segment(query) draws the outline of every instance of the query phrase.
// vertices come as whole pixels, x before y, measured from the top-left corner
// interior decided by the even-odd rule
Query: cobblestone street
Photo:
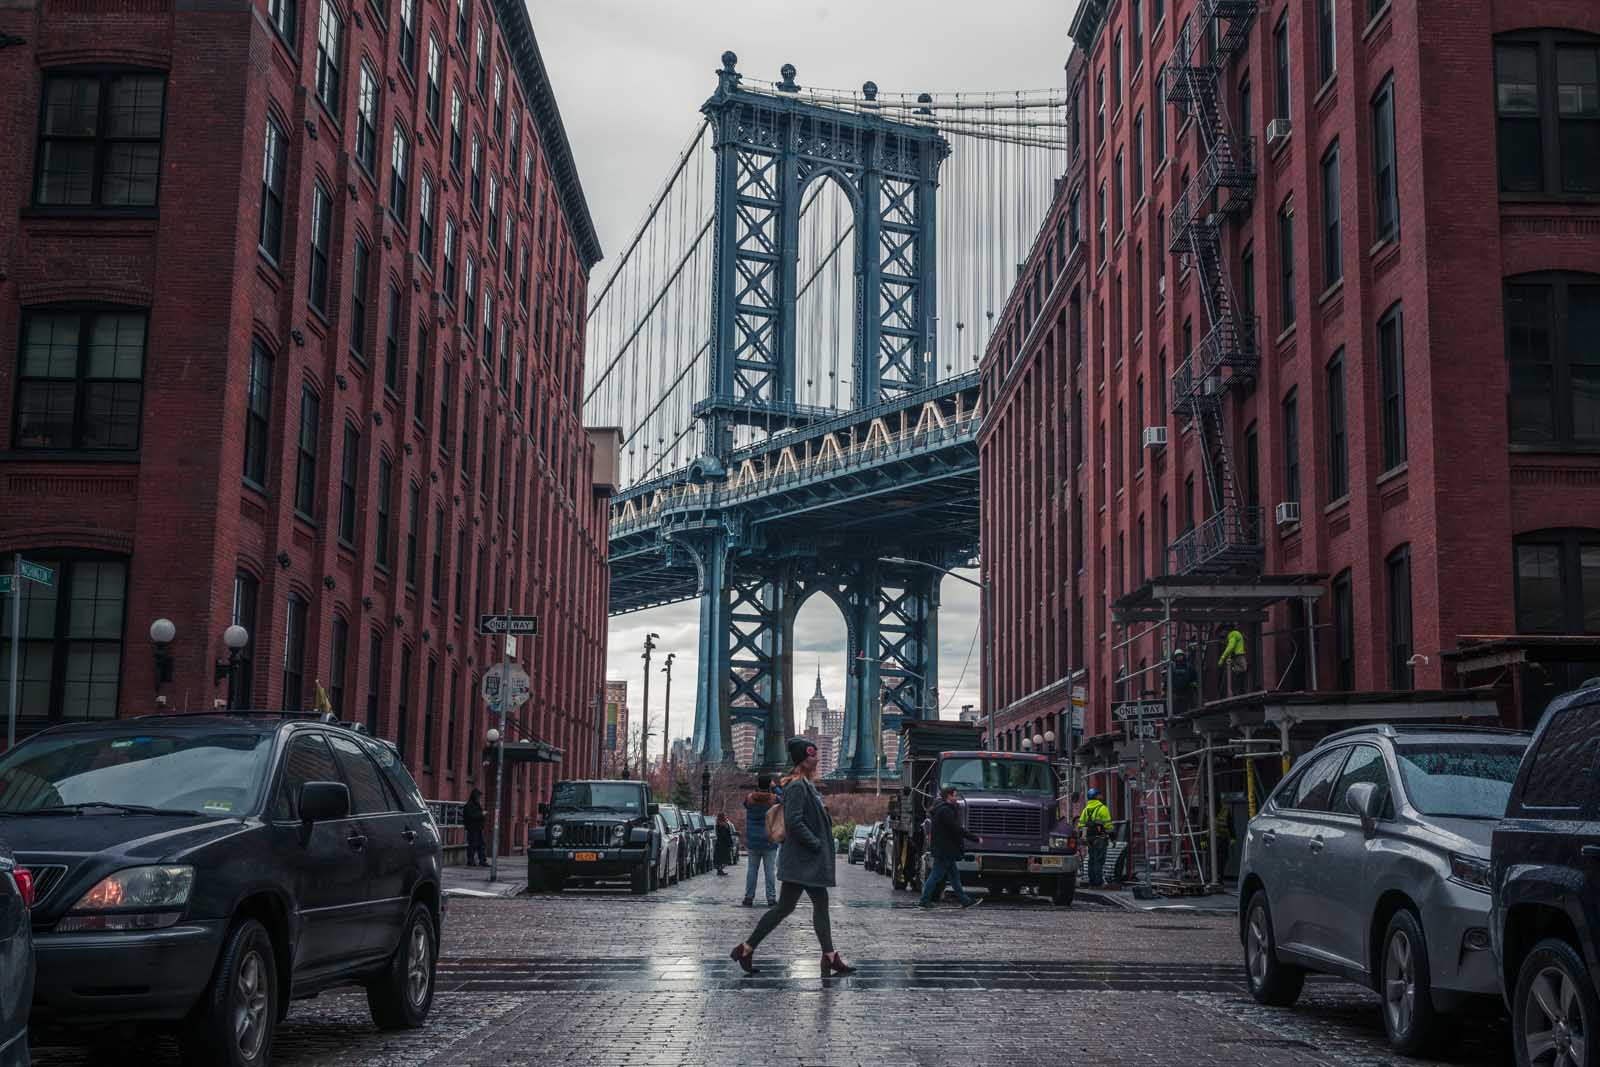
[[[1363,1067],[1404,1063],[1385,1046],[1375,996],[1347,983],[1314,978],[1294,1011],[1260,1008],[1244,991],[1232,918],[1175,911],[1140,913],[1082,903],[1056,910],[1027,898],[926,914],[879,876],[842,864],[833,917],[836,941],[861,973],[825,982],[817,976],[817,955],[806,902],[758,953],[759,976],[745,979],[725,956],[761,913],[739,906],[743,867],[722,879],[707,875],[643,898],[609,892],[572,892],[559,896],[453,900],[446,920],[437,995],[429,1025],[421,1032],[385,1035],[373,1029],[362,993],[344,991],[297,1003],[279,1034],[274,1062],[285,1067],[392,1067],[550,1063],[569,1067],[746,1064],[900,1067],[1077,1062],[1207,1065],[1320,1064]],[[1449,1062],[1484,1067],[1510,1062],[1506,1025],[1491,1012],[1468,1023]],[[176,1055],[165,1039],[116,1037],[119,1062],[171,1063]],[[40,1067],[70,1067],[106,1062],[104,1047],[37,1048]]]

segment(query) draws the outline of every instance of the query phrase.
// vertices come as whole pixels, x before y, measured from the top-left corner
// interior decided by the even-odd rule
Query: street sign
[[[517,656],[517,638],[508,634],[504,639],[504,654],[506,658],[513,659]]]
[[[517,664],[499,664],[485,672],[480,692],[492,712],[501,713],[518,708],[530,698],[530,680],[526,671]],[[501,706],[508,703],[508,707]]]
[[[1157,724],[1152,721],[1139,721],[1132,724],[1132,730],[1130,736],[1136,739],[1154,741],[1156,737]]]
[[[1132,701],[1113,705],[1112,712],[1114,720],[1121,722],[1160,718],[1164,717],[1166,713],[1165,703],[1158,701]]]
[[[22,577],[42,585],[49,586],[54,584],[54,571],[48,567],[23,560],[20,564],[20,572]]]
[[[538,633],[537,616],[527,615],[484,614],[480,616],[477,633],[486,635],[501,634],[524,634],[535,637]]]

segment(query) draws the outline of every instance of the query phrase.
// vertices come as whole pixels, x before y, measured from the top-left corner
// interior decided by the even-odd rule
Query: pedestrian
[[[930,910],[941,894],[944,883],[947,879],[964,911],[982,902],[970,896],[962,885],[958,864],[965,852],[964,840],[981,843],[982,837],[964,828],[958,807],[959,795],[956,785],[946,785],[941,792],[941,798],[930,811],[931,834],[930,849],[933,860],[932,869],[921,895],[920,906]]]
[[[1236,623],[1229,623],[1223,652],[1218,664],[1223,670],[1224,689],[1230,696],[1237,695],[1244,690],[1248,664],[1244,635]]]
[[[1094,887],[1103,886],[1103,865],[1110,841],[1111,816],[1107,807],[1099,798],[1099,789],[1090,787],[1087,791],[1088,800],[1080,813],[1078,826],[1082,837],[1087,840],[1089,848],[1089,886]]]
[[[726,876],[724,867],[732,863],[732,828],[724,812],[719,812],[717,816],[715,835],[714,861],[717,875]]]
[[[467,840],[467,867],[482,866],[487,864],[484,836],[485,814],[480,791],[474,787],[463,807],[462,818]]]
[[[744,802],[746,817],[745,843],[748,854],[746,884],[742,904],[747,907],[753,906],[758,867],[765,871],[766,904],[770,908],[777,904],[775,872],[777,845],[769,841],[766,834],[766,813],[780,799],[772,790],[772,778],[769,773],[758,774],[757,790],[746,795]]]
[[[1195,669],[1189,662],[1185,649],[1180,647],[1174,650],[1171,667],[1172,699],[1173,714],[1178,717],[1185,715],[1191,707],[1196,683]]]
[[[782,808],[784,832],[778,863],[778,877],[782,885],[777,905],[767,910],[750,936],[733,949],[730,955],[747,974],[755,973],[754,950],[793,911],[802,893],[811,899],[814,929],[821,948],[821,976],[854,974],[855,968],[846,963],[832,945],[828,889],[835,885],[835,852],[831,818],[814,783],[819,763],[817,747],[808,737],[792,737],[786,746],[795,771],[783,780]]]

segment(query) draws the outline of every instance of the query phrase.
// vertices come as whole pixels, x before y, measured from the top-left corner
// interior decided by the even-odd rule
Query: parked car
[[[848,846],[847,857],[848,862],[852,865],[865,860],[866,854],[866,842],[871,828],[865,825],[857,825],[854,829]]]
[[[29,1067],[30,1055],[27,1029],[34,982],[34,967],[30,912],[33,901],[33,881],[31,871],[16,865],[14,856],[4,841],[0,841],[0,1067]]]
[[[664,804],[659,807],[668,831],[674,841],[674,861],[671,880],[674,884],[692,875],[692,855],[695,845],[690,829],[682,811],[674,805]]]
[[[1489,948],[1489,845],[1529,739],[1528,734],[1488,729],[1379,725],[1341,731],[1320,742],[1278,786],[1248,829],[1240,868],[1240,931],[1251,992],[1261,1003],[1286,1007],[1298,998],[1306,971],[1330,973],[1367,985],[1380,994],[1386,1034],[1393,1048],[1407,1056],[1425,1052],[1446,1034],[1447,1015],[1499,991],[1499,977]]]
[[[670,830],[665,818],[657,807],[653,819],[655,829],[654,862],[654,877],[652,888],[668,885],[677,880],[681,836]]]
[[[530,830],[528,846],[528,885],[531,891],[559,891],[569,882],[593,883],[626,878],[633,894],[645,894],[653,888],[652,867],[655,805],[651,803],[649,785],[639,781],[577,780],[555,783],[549,803],[538,805],[543,824]]]
[[[1554,1065],[1591,1067],[1600,1062],[1600,1008],[1595,985],[1600,975],[1600,688],[1597,684],[1553,701],[1523,760],[1503,820],[1494,832],[1491,849],[1492,908],[1489,926],[1505,998],[1512,1016],[1514,1049],[1519,1067]]]
[[[381,1029],[422,1026],[431,1008],[442,908],[442,837],[423,798],[392,747],[352,728],[295,713],[161,716],[59,726],[30,737],[0,758],[0,828],[35,881],[34,944],[37,963],[33,1018],[81,1025],[137,1020],[180,1024],[178,1035],[192,1061],[238,1067],[267,1064],[286,1001],[346,983],[365,986],[371,1015]]]
[[[712,825],[705,815],[698,812],[690,812],[685,814],[690,823],[694,842],[693,854],[694,858],[692,874],[703,874],[712,867],[713,846]]]
[[[730,857],[731,863],[737,865],[741,860],[741,843],[740,832],[737,826],[730,821],[730,830],[731,850]]]
[[[866,869],[879,873],[885,873],[885,858],[887,854],[885,843],[886,837],[890,832],[887,820],[880,820],[871,826],[868,833],[864,863]]]

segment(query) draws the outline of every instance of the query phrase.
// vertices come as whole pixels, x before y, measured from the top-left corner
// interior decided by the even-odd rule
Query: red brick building
[[[1084,0],[1072,28],[1083,75],[1070,80],[1068,205],[1081,195],[1083,231],[1058,253],[1060,202],[984,358],[991,413],[984,435],[984,566],[995,584],[998,706],[1004,723],[1062,712],[1068,673],[1086,670],[1089,735],[1109,733],[1122,659],[1113,664],[1112,604],[1156,574],[1200,572],[1222,510],[1254,554],[1253,574],[1314,576],[1323,593],[1313,620],[1299,604],[1278,606],[1250,633],[1252,688],[1404,692],[1510,680],[1523,713],[1599,669],[1594,662],[1600,601],[1600,8],[1583,0],[1433,5],[1354,0],[1220,5],[1255,12],[1243,39],[1184,0]],[[1223,475],[1230,495],[1213,495],[1198,431],[1177,410],[1178,378],[1212,354],[1214,314],[1206,308],[1206,276],[1220,277],[1235,346],[1253,359],[1250,376],[1220,377]],[[1252,166],[1249,194],[1203,199],[1216,162],[1199,126],[1164,99],[1176,48],[1197,68],[1221,50],[1211,94],[1236,158]],[[1464,637],[1497,635],[1511,671],[1456,675]],[[1217,263],[1171,253],[1179,218],[1218,232]],[[1153,637],[1132,649],[1134,668],[1163,659]]]
[[[55,587],[28,586],[21,675],[21,725],[211,706],[227,692],[216,671],[230,623],[250,632],[233,699],[238,707],[311,708],[320,682],[338,712],[399,743],[427,797],[458,799],[483,786],[481,672],[501,653],[475,631],[480,611],[538,614],[541,632],[516,650],[533,690],[509,735],[559,747],[568,772],[590,772],[596,756],[606,631],[605,473],[579,417],[586,275],[601,253],[525,5],[513,0],[283,0],[197,5],[151,0],[116,5],[54,0],[0,11],[0,95],[6,99],[0,206],[0,566],[16,552],[55,568]],[[509,844],[553,772],[548,764],[509,776]],[[153,646],[149,627],[163,617],[176,627],[170,646]]]

